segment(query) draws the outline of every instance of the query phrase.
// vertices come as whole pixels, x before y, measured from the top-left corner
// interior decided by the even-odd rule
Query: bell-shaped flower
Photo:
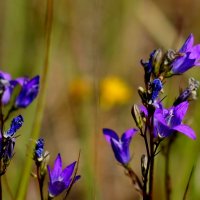
[[[157,136],[161,137],[161,138],[170,136],[171,135],[176,131],[177,131],[184,134],[190,138],[192,139],[196,139],[196,137],[195,133],[192,128],[187,125],[183,124],[182,121],[188,109],[189,103],[186,101],[181,103],[176,106],[172,106],[172,107],[168,109],[162,108],[164,107],[158,108],[157,108],[154,114],[154,124],[155,136]]]
[[[50,178],[48,190],[49,192],[49,197],[53,198],[54,197],[60,194],[65,190],[69,188],[71,184],[75,183],[80,177],[81,176],[76,176],[74,180],[73,179],[73,175],[75,168],[76,162],[74,162],[69,165],[64,169],[62,169],[62,160],[60,155],[59,153],[54,163],[54,166],[52,170],[51,171],[50,166],[47,166],[49,175],[49,180]]]
[[[103,133],[108,143],[110,143],[114,153],[116,160],[120,163],[124,165],[128,164],[129,163],[131,158],[130,156],[130,152],[129,148],[132,137],[136,134],[137,130],[135,129],[129,129],[122,134],[121,138],[119,138],[115,131],[114,131],[110,129],[104,128],[103,131]]]
[[[200,66],[200,44],[195,45],[195,46],[193,45],[194,41],[194,37],[193,34],[190,34],[181,48],[177,53],[181,55],[179,56],[172,62],[171,67],[171,74],[181,74],[193,67],[196,66]]]
[[[13,80],[12,79],[11,75],[2,71],[0,71],[0,83],[3,87],[3,93],[2,98],[1,100],[3,105],[4,105],[8,104],[11,98],[12,93],[14,88],[17,84],[17,81]]]
[[[26,108],[37,96],[39,91],[39,87],[40,77],[38,76],[36,76],[31,79],[25,78],[20,78],[16,79],[21,86],[22,87],[20,92],[16,99],[15,103],[15,107],[18,108]]]

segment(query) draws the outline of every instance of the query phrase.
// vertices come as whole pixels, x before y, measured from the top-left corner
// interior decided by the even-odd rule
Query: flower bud
[[[146,175],[147,165],[147,160],[148,162],[147,156],[143,154],[141,157],[141,169],[143,177]]]
[[[198,83],[200,82],[191,77],[188,82],[189,82],[189,86],[184,90],[183,90],[174,102],[173,105],[176,106],[181,103],[188,100],[193,100],[197,99],[197,91],[199,87],[200,84]]]
[[[45,176],[47,170],[47,166],[49,162],[50,156],[50,155],[48,151],[45,151],[44,156],[44,157],[41,164],[40,171],[41,176]]]
[[[162,62],[163,58],[163,53],[161,49],[157,49],[154,54],[153,56],[152,63],[153,68],[153,72],[156,78],[157,77],[158,77],[160,70],[160,66]]]
[[[141,98],[142,102],[146,103],[147,101],[147,96],[146,92],[144,88],[140,86],[138,89],[138,93]]]
[[[154,79],[151,83],[151,93],[149,101],[149,103],[153,103],[155,101],[163,87],[162,84],[161,80],[159,79]]]
[[[137,105],[135,104],[134,104],[131,111],[132,115],[137,127],[140,129],[142,129],[143,125],[143,120],[139,109]]]

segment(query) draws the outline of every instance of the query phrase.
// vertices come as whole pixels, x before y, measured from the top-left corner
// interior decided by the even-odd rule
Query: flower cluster
[[[22,115],[19,115],[12,120],[10,126],[6,131],[4,130],[5,124],[10,118],[11,114],[21,108],[27,108],[33,101],[37,96],[39,91],[40,77],[36,76],[31,79],[27,77],[21,77],[13,79],[10,74],[0,71],[0,177],[6,173],[6,170],[14,154],[14,149],[17,137],[16,133],[21,127],[24,121]],[[37,172],[35,176],[38,180],[40,191],[40,195],[42,200],[44,199],[43,189],[44,181],[48,171],[49,176],[48,199],[52,199],[60,194],[66,190],[66,197],[72,186],[80,177],[79,175],[76,175],[77,171],[77,162],[74,162],[67,166],[66,168],[62,169],[62,160],[60,154],[58,154],[53,167],[52,170],[48,164],[49,158],[49,152],[45,151],[44,146],[44,139],[39,138],[35,143],[33,154],[33,159],[36,165]],[[2,199],[1,193],[0,195],[0,199]]]
[[[131,112],[136,125],[138,129],[133,128],[128,130],[119,138],[117,134],[112,130],[107,128],[103,129],[103,133],[107,141],[111,146],[116,159],[127,171],[134,184],[143,196],[143,199],[152,199],[152,186],[154,158],[157,155],[159,146],[164,138],[171,138],[179,132],[194,140],[196,137],[194,130],[189,126],[183,123],[183,120],[187,112],[189,105],[189,100],[196,99],[197,94],[197,90],[199,87],[199,82],[192,78],[189,79],[189,86],[179,94],[170,108],[165,108],[163,101],[160,97],[162,91],[163,94],[163,82],[172,76],[182,74],[188,70],[195,66],[200,66],[200,44],[193,46],[194,38],[191,33],[179,51],[172,50],[168,50],[164,53],[161,49],[155,50],[151,53],[148,61],[141,60],[141,64],[144,69],[144,81],[145,87],[139,87],[138,92],[143,105],[138,106],[134,105]],[[132,138],[138,131],[143,138],[146,149],[146,155],[141,155],[142,183],[137,175],[135,174],[130,166],[130,161],[131,159],[129,146]]]
[[[15,111],[21,109],[19,108],[24,108],[28,107],[37,96],[39,91],[39,83],[40,77],[36,76],[30,80],[28,77],[22,77],[13,79],[10,74],[6,73],[7,72],[0,71],[0,177],[5,174],[8,166],[9,166],[10,162],[14,155],[14,149],[16,141],[17,135],[17,131],[22,127],[24,120],[22,115],[18,115],[18,116],[12,119],[10,126],[7,130],[4,130],[6,122],[10,119],[10,115]]]
[[[37,173],[36,177],[37,177],[41,193],[42,198],[40,199],[43,199],[43,189],[44,181],[46,174],[47,169],[48,171],[49,178],[48,191],[48,199],[52,199],[60,194],[65,191],[68,191],[73,184],[80,178],[80,175],[76,175],[76,171],[75,166],[76,168],[77,163],[76,161],[72,163],[63,169],[62,168],[62,161],[60,153],[59,155],[58,153],[57,157],[54,162],[54,168],[53,166],[52,170],[48,164],[49,158],[49,154],[48,152],[44,150],[44,139],[40,138],[36,141],[33,155],[33,159],[35,162],[37,169]]]
[[[23,118],[20,114],[19,116],[15,117],[12,121],[9,129],[3,133],[1,133],[0,138],[0,154],[1,164],[0,175],[3,175],[6,171],[7,166],[9,165],[10,161],[12,158],[14,154],[14,148],[16,140],[16,136],[15,136],[18,129],[20,129],[23,123]]]
[[[38,95],[39,89],[39,85],[40,77],[38,76],[36,76],[31,79],[30,79],[26,77],[22,77],[14,79],[12,79],[11,75],[7,73],[0,71],[0,83],[2,86],[2,98],[1,100],[3,105],[7,105],[10,101],[15,88],[20,85],[21,89],[18,95],[15,100],[13,107],[13,108],[17,109],[18,108],[25,108],[32,103],[32,102],[36,97]]]

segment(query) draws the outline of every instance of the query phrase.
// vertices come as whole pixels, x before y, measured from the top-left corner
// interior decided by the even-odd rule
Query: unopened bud
[[[163,59],[163,53],[161,49],[157,49],[154,54],[153,57],[152,64],[153,68],[153,72],[156,77],[158,77],[160,71],[160,67]]]
[[[139,87],[138,89],[138,93],[141,98],[142,102],[147,102],[148,98],[147,100],[147,95],[145,89],[143,87]]]
[[[44,158],[41,164],[40,173],[41,175],[45,175],[47,170],[47,166],[49,162],[50,156],[49,152],[47,151],[45,151],[44,156]]]
[[[147,164],[148,160],[146,155],[143,154],[141,157],[141,169],[143,177],[145,177],[147,168]]]
[[[199,81],[195,80],[192,76],[190,79],[189,77],[189,85],[186,89],[182,91],[176,100],[175,100],[173,105],[175,106],[185,101],[189,100],[193,100],[197,99],[197,91],[199,87]]]
[[[131,111],[132,115],[137,127],[140,129],[142,129],[143,125],[143,120],[139,109],[137,105],[135,104],[134,104]]]

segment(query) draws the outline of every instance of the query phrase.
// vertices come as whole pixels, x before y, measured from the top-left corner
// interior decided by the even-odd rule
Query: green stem
[[[2,93],[0,96],[0,132],[2,140],[3,140],[3,129],[4,123],[3,119],[2,104]],[[0,200],[2,200],[2,180],[1,179],[2,175],[0,175]],[[2,164],[2,160],[0,160],[0,170],[1,172]]]
[[[35,117],[33,123],[31,135],[30,134],[31,139],[36,140],[39,136],[42,121],[44,108],[45,104],[46,91],[47,87],[47,80],[49,68],[49,57],[50,53],[51,35],[52,30],[53,12],[53,0],[47,0],[46,18],[45,25],[45,29],[46,33],[45,38],[46,39],[45,44],[45,52],[44,67],[42,72],[41,81],[40,94],[38,98],[38,100]],[[20,181],[18,190],[16,200],[20,200],[25,199],[27,189],[32,167],[32,159],[28,158],[26,158],[26,162],[23,171],[23,175],[21,181]],[[31,144],[28,149],[27,151],[30,152],[32,151],[33,147],[34,144]]]
[[[43,193],[43,188],[44,178],[45,177],[41,176],[40,172],[40,168],[41,167],[37,166],[37,178],[39,186],[40,194],[40,196],[41,200],[44,200]]]
[[[171,147],[170,143],[168,143],[165,156],[165,161],[166,159],[165,164],[165,188],[166,200],[170,200],[171,187],[171,183],[169,171],[169,161],[170,147]]]
[[[136,189],[137,190],[141,193],[142,193],[142,187],[143,189],[142,184],[138,176],[137,175],[130,166],[126,165],[123,165],[123,167],[127,170],[128,174],[128,175],[132,181],[132,182]]]
[[[153,182],[154,166],[154,139],[153,141],[154,137],[154,132],[153,134],[154,128],[154,115],[152,115],[151,120],[150,135],[150,152],[151,156],[150,165],[149,184],[149,199],[152,200],[153,198]]]

